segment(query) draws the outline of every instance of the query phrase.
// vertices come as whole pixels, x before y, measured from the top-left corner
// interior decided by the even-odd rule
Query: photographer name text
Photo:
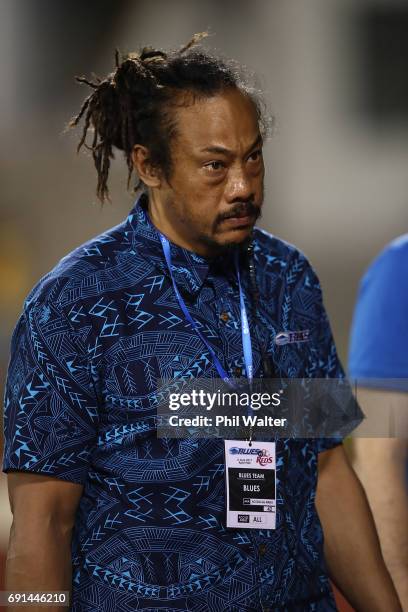
[[[260,417],[248,415],[239,415],[229,416],[218,415],[213,418],[208,416],[198,415],[191,417],[184,417],[176,415],[171,415],[168,419],[168,424],[173,427],[214,427],[212,426],[237,427],[285,427],[287,422],[287,418],[275,418],[271,416],[266,416]]]

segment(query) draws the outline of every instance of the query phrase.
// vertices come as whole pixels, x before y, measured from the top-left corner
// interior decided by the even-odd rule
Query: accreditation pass
[[[225,456],[226,482],[227,527],[232,528],[276,529],[276,442],[252,441],[250,446],[249,441],[231,440],[224,440]]]

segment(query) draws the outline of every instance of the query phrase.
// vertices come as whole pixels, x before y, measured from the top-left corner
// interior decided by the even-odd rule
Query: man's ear
[[[161,186],[161,174],[159,169],[151,164],[149,150],[143,145],[136,144],[132,151],[132,161],[139,178],[149,187],[155,187],[157,188]]]

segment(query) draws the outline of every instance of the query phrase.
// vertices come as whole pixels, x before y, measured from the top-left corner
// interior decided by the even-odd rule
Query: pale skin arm
[[[41,475],[21,472],[10,472],[8,476],[8,483],[10,503],[13,516],[6,565],[6,591],[71,591],[72,570],[71,561],[71,542],[76,510],[83,490],[81,485]],[[29,605],[31,611],[44,610],[44,606]],[[50,611],[60,611],[64,608],[58,607],[46,607]],[[11,605],[8,610],[21,609]]]
[[[406,469],[408,458],[408,440],[401,438],[357,438],[353,439],[353,465],[364,487],[373,513],[379,536],[384,559],[392,577],[400,598],[404,610],[408,610],[408,495]],[[360,388],[358,392],[358,401],[368,418],[376,418],[377,414],[392,413],[391,421],[395,429],[394,434],[399,435],[408,432],[408,394],[397,392]]]
[[[402,612],[398,597],[383,559],[372,515],[364,491],[347,458],[343,446],[339,446],[319,454],[316,505],[323,529],[325,541],[325,556],[331,578],[357,612]]]

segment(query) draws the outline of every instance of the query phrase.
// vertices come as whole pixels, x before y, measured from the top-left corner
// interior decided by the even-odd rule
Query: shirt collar
[[[235,284],[236,282],[234,260],[231,252],[212,259],[205,258],[171,242],[170,247],[173,276],[178,288],[185,294],[194,296],[198,293],[209,274],[221,274]],[[147,195],[144,191],[135,203],[128,216],[125,223],[125,233],[127,242],[130,243],[135,252],[141,255],[153,263],[164,275],[171,277],[165,260],[161,242],[158,231],[151,221],[147,211],[148,199]]]

